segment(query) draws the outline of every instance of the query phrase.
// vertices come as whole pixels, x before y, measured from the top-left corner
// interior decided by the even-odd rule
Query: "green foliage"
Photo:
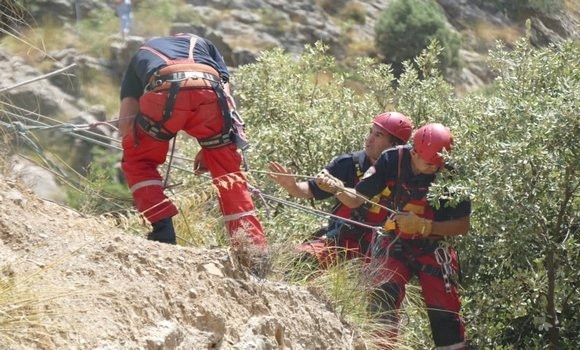
[[[97,56],[101,55],[105,50],[109,48],[112,41],[112,35],[118,32],[118,20],[115,16],[114,12],[104,11],[92,11],[88,17],[84,18],[77,25],[78,38],[75,39],[78,40],[78,45],[81,51]]]
[[[276,9],[269,8],[260,10],[261,22],[268,30],[271,34],[276,35],[283,35],[290,32],[293,32],[295,28],[295,24],[288,16],[284,11]]]
[[[378,93],[358,94],[349,86],[349,74],[340,71],[336,62],[325,54],[325,48],[318,44],[313,47],[307,47],[305,53],[296,60],[287,54],[278,49],[267,52],[260,56],[257,63],[241,67],[235,76],[236,93],[241,101],[243,115],[249,126],[247,131],[252,141],[252,150],[250,156],[252,166],[264,170],[268,161],[279,161],[292,167],[300,175],[313,176],[329,161],[329,157],[361,148],[363,140],[372,117],[382,111],[381,105],[389,96],[384,96],[385,91],[380,91],[393,79],[389,70],[380,64],[370,72],[371,64],[369,60],[359,60],[352,76],[364,77],[369,91]],[[270,185],[270,189],[277,188]]]
[[[153,36],[168,35],[170,25],[172,22],[184,8],[183,5],[183,0],[176,1],[174,0],[141,0],[133,7],[134,11],[134,20],[133,22],[134,32],[139,35],[147,37]],[[196,21],[195,17],[191,20]],[[191,10],[185,9],[187,11]]]
[[[578,117],[580,74],[577,62],[580,47],[572,42],[536,51],[521,41],[512,53],[499,46],[491,55],[492,65],[499,75],[493,89],[460,99],[454,96],[452,86],[446,83],[437,67],[439,47],[433,43],[413,64],[406,63],[396,91],[389,88],[392,78],[388,66],[378,66],[361,59],[353,73],[343,73],[319,46],[309,48],[304,55],[295,60],[278,50],[264,53],[256,64],[241,68],[235,78],[253,148],[250,159],[253,169],[264,169],[270,159],[292,166],[298,174],[313,175],[335,155],[359,148],[369,120],[378,111],[385,108],[385,101],[399,103],[394,108],[410,115],[416,126],[429,122],[440,122],[450,127],[455,139],[451,161],[459,171],[451,182],[446,172],[431,189],[431,198],[449,197],[452,203],[466,196],[472,199],[473,207],[471,235],[456,239],[463,266],[463,303],[471,344],[478,348],[574,348],[574,336],[578,331],[578,296],[575,292],[580,270],[577,235],[578,207]],[[267,228],[292,234],[304,233],[306,217],[278,206],[274,219],[277,223]],[[409,323],[407,339],[422,339],[423,326],[414,321]],[[265,192],[281,194],[282,191],[253,173]],[[351,79],[365,83],[365,89],[357,90]],[[379,97],[381,88],[388,92],[386,100]]]
[[[68,204],[72,207],[84,213],[88,213],[98,215],[126,208],[131,201],[131,197],[128,189],[126,185],[118,181],[119,171],[121,170],[114,166],[119,163],[121,155],[116,153],[112,154],[101,148],[95,148],[93,152],[94,156],[86,176],[81,183],[83,188],[77,189],[72,188],[67,191],[68,199]]]
[[[403,62],[413,58],[429,45],[430,41],[437,40],[442,46],[441,67],[444,71],[448,67],[457,67],[459,63],[458,51],[460,46],[460,37],[448,28],[446,19],[438,4],[432,0],[396,0],[381,13],[375,27],[375,42],[379,52],[392,64],[396,74],[399,75],[403,70]]]
[[[365,24],[367,15],[366,8],[361,3],[355,2],[349,2],[340,10],[340,18],[346,21],[352,21],[355,23],[363,25]]]
[[[473,96],[449,106],[448,113],[456,142],[452,158],[463,174],[450,185],[444,180],[432,189],[434,193],[442,193],[443,185],[471,196],[474,204],[472,219],[473,233],[461,242],[466,280],[466,312],[472,332],[473,343],[481,347],[502,345],[523,348],[539,348],[549,344],[554,348],[575,348],[573,339],[578,332],[578,305],[577,282],[580,278],[577,235],[579,214],[578,190],[579,184],[577,175],[579,159],[577,138],[580,132],[578,118],[580,71],[577,60],[580,50],[577,44],[569,42],[557,47],[533,50],[524,42],[519,42],[512,53],[499,46],[491,55],[491,64],[499,76],[494,91],[487,92],[487,96]]]

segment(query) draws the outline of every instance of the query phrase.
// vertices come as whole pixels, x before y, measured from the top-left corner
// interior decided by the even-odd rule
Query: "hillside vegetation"
[[[468,236],[452,239],[460,252],[462,299],[470,346],[476,349],[574,349],[578,347],[580,304],[580,252],[578,240],[579,200],[579,162],[580,47],[576,38],[538,48],[538,23],[530,19],[527,30],[519,28],[507,44],[496,44],[488,54],[493,80],[479,90],[458,96],[440,62],[443,48],[432,42],[420,55],[402,62],[397,73],[377,55],[336,59],[337,48],[318,42],[297,52],[275,48],[261,51],[250,63],[237,66],[232,80],[252,146],[248,155],[250,184],[268,195],[289,199],[266,175],[268,161],[280,161],[301,176],[314,176],[333,156],[361,148],[371,117],[386,110],[396,110],[411,116],[415,125],[437,121],[451,127],[455,141],[450,161],[459,171],[452,180],[442,173],[430,192],[434,203],[442,196],[453,202],[467,197],[473,202],[472,227]],[[72,186],[68,200],[79,212],[34,197],[7,175],[0,183],[0,200],[4,209],[0,221],[0,334],[12,348],[104,348],[108,347],[262,349],[281,347],[296,349],[372,349],[373,316],[366,311],[367,288],[357,278],[360,264],[342,264],[328,271],[309,271],[292,264],[293,247],[323,224],[325,220],[289,206],[255,197],[272,249],[272,263],[265,280],[259,280],[238,263],[236,254],[228,249],[215,194],[207,179],[191,175],[192,157],[199,147],[187,137],[178,137],[178,158],[171,170],[172,196],[182,211],[176,218],[180,247],[160,245],[142,239],[147,230],[133,210],[116,167],[121,157],[113,136],[106,145],[75,149],[89,159],[90,168],[71,170],[73,134],[17,129],[14,122],[21,111],[8,108],[10,103],[33,95],[16,89],[1,96],[13,101],[2,101],[3,167],[9,169],[14,154],[33,159],[52,171],[63,185]],[[103,68],[102,61],[83,56],[84,63],[71,80],[80,80],[79,92],[95,82],[91,92],[71,98],[61,83],[54,93],[84,111],[86,100],[107,101],[108,116],[114,115],[121,58],[115,68]],[[406,303],[401,345],[417,349],[433,347],[415,284]],[[116,20],[105,12],[103,16],[81,24],[75,38],[84,37],[82,45],[98,46],[62,54],[62,61],[78,52],[105,52],[119,41],[111,27]],[[25,63],[37,65],[37,73],[49,71],[63,62],[43,54],[47,51],[25,39],[40,29],[5,36],[1,48],[20,53]],[[25,80],[16,67],[30,67],[2,53],[10,79]],[[519,1],[518,14],[523,15],[548,2]],[[122,56],[141,42],[137,39],[110,50]],[[43,120],[44,109],[57,108],[38,97],[36,120]],[[368,24],[356,7],[350,15],[358,25]],[[290,25],[279,32],[303,33]],[[48,87],[30,84],[31,90],[49,91]],[[164,7],[164,14],[176,16],[174,7]],[[88,30],[93,24],[112,36]],[[59,115],[60,121],[70,120],[71,115]],[[331,202],[315,206],[329,210]],[[564,8],[573,4],[557,1]]]

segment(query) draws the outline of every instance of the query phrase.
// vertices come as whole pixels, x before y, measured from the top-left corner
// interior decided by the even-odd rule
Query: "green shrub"
[[[577,290],[580,266],[577,222],[580,218],[578,169],[580,160],[577,138],[580,133],[578,115],[580,80],[580,69],[577,63],[580,47],[572,42],[535,51],[525,41],[519,41],[512,52],[500,47],[492,52],[490,62],[498,76],[493,90],[486,91],[486,95],[476,95],[447,103],[443,121],[452,127],[456,141],[452,157],[461,174],[451,185],[444,181],[431,188],[432,194],[441,193],[444,185],[459,192],[467,190],[473,199],[472,233],[460,241],[464,277],[464,301],[468,327],[475,348],[570,349],[577,348],[579,301]]]
[[[285,193],[258,175],[270,159],[292,166],[298,174],[313,175],[334,155],[360,148],[369,119],[381,108],[377,96],[382,88],[396,106],[386,107],[410,114],[416,126],[428,122],[442,122],[451,128],[455,139],[452,160],[459,171],[451,183],[443,174],[429,192],[435,198],[448,195],[448,190],[471,197],[473,204],[471,235],[455,239],[461,256],[464,313],[467,321],[468,336],[474,348],[544,348],[573,349],[580,303],[575,288],[579,275],[580,248],[576,236],[580,210],[577,199],[579,189],[577,172],[579,161],[577,136],[580,132],[577,115],[580,83],[577,61],[580,47],[572,42],[536,51],[520,41],[512,53],[498,47],[492,54],[492,64],[499,77],[486,93],[457,98],[438,70],[437,46],[433,45],[412,63],[406,62],[396,91],[377,85],[381,76],[388,87],[393,76],[387,70],[381,73],[369,61],[351,74],[343,73],[320,47],[309,48],[303,56],[295,60],[280,50],[265,52],[255,64],[242,67],[234,78],[253,148],[250,161],[254,170],[251,181],[270,195]],[[271,239],[279,243],[279,237],[303,237],[317,222],[308,214],[278,205],[271,220],[262,215]],[[414,321],[406,325],[403,337],[420,342],[415,348],[433,348],[420,323]],[[358,91],[351,89],[353,77],[365,83],[366,89]]]
[[[402,73],[402,63],[417,56],[421,51],[427,47],[432,40],[437,40],[443,48],[440,63],[443,70],[449,67],[457,67],[459,63],[458,51],[460,46],[460,40],[458,35],[450,30],[446,25],[447,21],[438,4],[432,0],[396,0],[380,14],[375,29],[375,42],[379,52],[384,56],[387,62],[392,64],[396,75]]]
[[[259,57],[257,63],[240,67],[235,77],[236,95],[241,99],[242,113],[248,124],[248,133],[252,141],[251,162],[260,169],[265,169],[268,161],[272,160],[279,161],[294,168],[300,174],[313,176],[335,155],[361,148],[372,117],[382,111],[389,92],[388,86],[393,79],[389,70],[383,65],[372,66],[369,61],[359,60],[352,73],[343,72],[335,60],[325,53],[326,48],[318,44],[313,47],[307,47],[305,53],[296,60],[279,49],[268,51]],[[349,86],[353,75],[365,80],[367,94],[359,94]]]

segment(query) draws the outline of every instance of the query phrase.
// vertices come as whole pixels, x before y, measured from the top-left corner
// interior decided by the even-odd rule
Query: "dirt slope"
[[[208,250],[177,247],[150,242],[112,227],[105,219],[84,218],[74,211],[39,199],[16,182],[0,177],[0,282],[0,323],[2,314],[18,303],[11,302],[7,292],[2,292],[2,286],[15,286],[14,297],[33,291],[24,304],[25,321],[18,327],[0,325],[0,349],[271,349],[364,349],[359,336],[321,301],[303,288],[258,279],[243,270],[226,250]]]

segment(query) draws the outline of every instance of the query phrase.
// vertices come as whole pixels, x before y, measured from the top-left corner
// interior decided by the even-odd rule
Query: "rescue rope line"
[[[35,142],[24,132],[17,130],[13,125],[0,121],[0,125],[9,128],[15,129],[17,132],[17,136],[24,140],[43,160],[49,167],[42,166],[35,161],[24,155],[19,153],[18,152],[19,156],[31,162],[36,164],[45,170],[48,171],[62,180],[66,184],[72,188],[80,192],[84,192],[80,189],[81,183],[70,178],[62,169],[46,156],[43,149]],[[112,199],[103,196],[99,193],[94,193],[99,197],[106,200],[110,201]],[[125,208],[115,202],[110,202],[114,205],[119,208],[124,210]]]
[[[77,132],[82,132],[93,136],[119,144],[121,143],[121,140],[88,130],[98,125],[109,124],[114,128],[113,124],[117,121],[127,118],[128,119],[131,117],[120,118],[107,122],[98,122],[87,124],[80,124],[64,123],[60,121],[43,115],[36,112],[27,110],[16,106],[12,107],[21,111],[49,120],[58,124],[49,124],[5,110],[1,112],[19,119],[24,120],[51,128],[37,128],[38,130],[59,129],[65,129],[64,133],[68,133],[73,136],[92,143],[122,151],[122,148],[103,143],[80,134]],[[180,160],[193,162],[193,159],[179,155],[174,155],[174,158]],[[10,106],[11,105],[0,100],[0,104],[2,104]],[[31,127],[26,125],[22,124],[26,127]]]
[[[249,186],[251,193],[259,195],[261,197],[292,207],[321,216],[326,218],[330,218],[335,219],[369,229],[373,231],[381,231],[384,229],[380,226],[373,226],[354,220],[342,217],[313,208],[308,207],[297,203],[281,199],[264,193],[258,189],[252,186]]]
[[[76,66],[78,64],[74,63],[62,68],[54,71],[25,81],[16,84],[11,86],[0,89],[0,93],[25,85],[29,84],[33,82],[47,78],[56,75],[60,73]]]
[[[39,124],[39,126],[31,126],[18,122],[6,123],[0,122],[3,126],[14,129],[24,138],[39,155],[43,156],[43,150],[38,146],[24,134],[30,130],[55,130],[70,129],[62,132],[69,133],[78,138],[104,147],[122,151],[121,147],[115,146],[74,132],[74,130],[86,131],[82,128],[87,128],[92,124],[76,124],[59,122],[59,124],[51,125],[29,118],[5,111],[4,112],[20,118]],[[384,229],[379,226],[372,226],[367,224],[312,208],[293,202],[282,199],[276,197],[265,193],[248,183],[248,187],[251,193],[263,199],[265,199],[308,212],[317,216],[325,218],[330,218],[363,227],[378,232]],[[310,179],[314,179],[314,176],[284,174],[266,171],[250,170],[250,172],[298,177]],[[353,195],[358,196],[370,203],[391,212],[397,213],[389,208],[369,200],[366,197],[353,193]],[[170,165],[176,169],[195,175],[194,171],[175,165]],[[50,165],[61,172],[60,176],[66,177],[58,167],[47,158],[43,157]],[[31,111],[26,111],[54,121],[56,120]],[[177,156],[173,156],[178,159],[193,161],[193,159]],[[225,177],[234,175],[237,173],[231,173],[220,176]],[[97,133],[91,133],[102,138],[104,136]],[[167,179],[165,179],[165,187],[175,187],[173,186],[167,186]],[[240,170],[240,175],[245,177]],[[215,178],[214,181],[220,178]]]
[[[374,202],[366,197],[355,192],[349,191],[349,195],[350,194],[360,199],[362,199],[366,202],[385,210],[393,214],[399,214],[399,212],[390,208],[375,202]],[[307,175],[291,174],[281,173],[266,171],[254,170],[250,170],[250,172],[253,172],[265,174],[271,174],[279,176],[295,177],[309,179],[316,179],[316,177],[311,176]],[[344,190],[346,188],[341,186],[340,190]]]

